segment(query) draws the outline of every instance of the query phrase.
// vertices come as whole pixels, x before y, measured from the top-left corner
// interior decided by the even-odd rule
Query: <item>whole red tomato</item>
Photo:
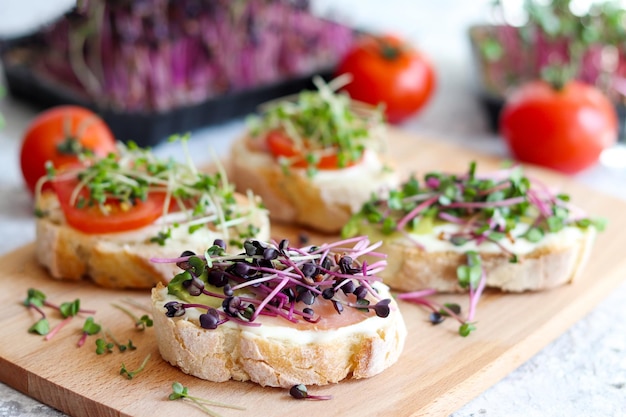
[[[385,112],[388,122],[397,123],[414,114],[424,106],[431,96],[434,90],[436,82],[435,72],[431,63],[424,55],[398,38],[390,35],[382,36],[369,36],[359,40],[343,58],[337,67],[336,75],[348,73],[352,75],[353,79],[344,89],[354,99],[375,105],[383,102],[386,106]]]
[[[50,160],[57,169],[77,162],[79,152],[89,150],[97,156],[105,156],[111,152],[115,152],[115,139],[108,126],[98,115],[87,109],[77,106],[68,105],[54,107],[41,113],[29,124],[22,140],[20,156],[21,169],[24,180],[30,191],[34,192],[38,180],[46,174],[45,163]]]
[[[563,88],[556,89],[546,82],[538,81],[525,84],[511,94],[507,100],[500,116],[500,132],[505,139],[514,157],[518,160],[548,167],[565,173],[574,174],[596,163],[602,151],[616,142],[618,131],[618,120],[614,106],[601,91],[592,86],[575,81],[565,84]]]

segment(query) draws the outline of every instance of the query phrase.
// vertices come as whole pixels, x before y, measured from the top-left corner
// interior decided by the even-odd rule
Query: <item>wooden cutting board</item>
[[[349,381],[324,387],[310,387],[310,393],[334,395],[331,401],[295,401],[282,389],[262,388],[252,383],[212,383],[185,375],[162,360],[155,345],[153,328],[138,332],[129,318],[110,304],[123,304],[141,316],[142,310],[124,303],[127,298],[147,307],[149,292],[104,290],[87,283],[65,283],[51,280],[35,261],[32,244],[0,257],[1,304],[4,313],[0,317],[0,380],[18,390],[70,415],[153,417],[157,415],[205,415],[189,402],[167,400],[173,382],[180,381],[194,395],[245,407],[246,411],[215,409],[225,416],[263,416],[326,415],[399,416],[448,415],[509,373],[562,333],[622,282],[626,276],[626,258],[622,255],[626,242],[626,202],[590,190],[561,176],[530,168],[533,174],[571,194],[574,201],[593,214],[608,217],[610,227],[598,237],[590,263],[582,277],[572,285],[537,294],[503,294],[488,291],[480,301],[477,314],[478,330],[467,338],[458,337],[456,324],[450,321],[437,326],[429,325],[425,311],[409,303],[400,303],[409,331],[405,349],[398,363],[383,373],[369,380]],[[75,318],[50,341],[26,332],[38,316],[21,304],[30,287],[44,291],[51,302],[59,303],[80,298],[82,307],[96,310],[95,318],[121,342],[132,340],[137,350],[99,355],[95,353],[95,337],[90,337],[84,347],[76,347],[85,317]],[[405,174],[415,171],[418,175],[433,169],[464,171],[472,159],[478,161],[480,170],[495,169],[501,161],[451,146],[394,132],[390,141],[390,151]],[[135,370],[148,354],[152,355],[143,371],[130,380],[119,374],[122,363]],[[274,227],[273,237],[295,239],[300,231],[294,228]],[[465,296],[444,296],[440,301],[456,301],[466,306]],[[47,310],[53,325],[62,320],[51,311]],[[312,241],[335,239],[312,235]]]

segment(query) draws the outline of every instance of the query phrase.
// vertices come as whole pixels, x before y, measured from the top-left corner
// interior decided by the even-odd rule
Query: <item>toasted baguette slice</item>
[[[466,291],[458,284],[457,267],[466,263],[465,250],[476,250],[480,256],[486,273],[486,286],[510,292],[536,291],[548,289],[572,282],[580,273],[587,263],[596,234],[596,230],[593,226],[586,229],[568,227],[559,232],[546,236],[544,240],[532,245],[509,245],[508,249],[517,254],[517,262],[512,263],[510,253],[506,253],[494,244],[489,242],[475,247],[455,247],[446,241],[432,246],[435,236],[422,240],[422,247],[405,237],[387,239],[380,251],[388,254],[388,266],[381,274],[386,284],[398,291],[414,291],[429,288],[444,292],[457,292]],[[419,236],[412,237],[419,241]]]
[[[367,150],[363,159],[360,163],[348,168],[324,171],[320,170],[313,176],[308,176],[305,169],[281,167],[268,152],[250,149],[245,136],[234,143],[231,152],[231,171],[229,175],[237,190],[243,192],[250,190],[261,197],[270,214],[271,220],[283,223],[297,224],[325,233],[335,233],[341,230],[350,217],[361,208],[362,204],[374,194],[384,194],[399,183],[398,174],[373,151]]]
[[[45,267],[53,278],[67,280],[79,280],[87,277],[100,287],[134,289],[151,288],[158,282],[168,282],[178,271],[177,265],[150,262],[150,258],[171,257],[187,250],[203,253],[218,238],[229,240],[222,231],[205,228],[189,234],[186,227],[172,228],[172,235],[163,246],[150,241],[163,228],[157,222],[153,225],[129,232],[101,234],[87,234],[73,228],[67,224],[55,194],[51,192],[43,192],[38,200],[37,207],[46,214],[36,220],[36,255],[39,263]],[[249,223],[259,228],[257,238],[268,239],[270,230],[267,212],[256,208],[256,204],[243,195],[236,196],[240,205],[250,205],[250,220],[241,225],[243,231]],[[230,229],[233,234],[237,229]]]
[[[231,380],[255,382],[263,386],[289,387],[295,384],[320,385],[335,383],[347,378],[359,379],[374,376],[389,367],[397,361],[402,351],[406,336],[406,329],[401,313],[393,300],[390,315],[384,318],[373,315],[354,323],[317,330],[315,325],[309,324],[310,328],[295,326],[288,322],[266,317],[259,318],[262,326],[252,327],[228,322],[210,331],[199,326],[197,310],[187,309],[185,316],[170,318],[165,315],[165,303],[172,300],[166,288],[158,284],[152,291],[154,324],[160,355],[167,361],[188,374],[211,381],[220,382]],[[383,298],[390,297],[388,287],[377,282],[376,287]],[[336,314],[337,319],[341,320],[343,316]]]

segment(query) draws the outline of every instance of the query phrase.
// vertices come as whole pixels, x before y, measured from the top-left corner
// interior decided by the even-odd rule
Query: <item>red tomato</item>
[[[162,215],[165,201],[165,193],[150,193],[146,201],[137,201],[131,208],[123,209],[117,201],[106,202],[110,212],[106,215],[97,206],[77,207],[71,203],[72,195],[79,182],[76,178],[68,179],[59,179],[52,180],[52,186],[59,200],[61,208],[69,225],[76,229],[89,234],[102,234],[135,230],[151,224]],[[79,194],[83,197],[88,197],[88,190],[84,188]]]
[[[505,139],[514,157],[521,161],[544,166],[567,173],[576,173],[596,163],[602,150],[614,144],[617,140],[618,128],[618,121],[614,105],[597,89],[589,85],[574,81],[567,84],[560,90],[556,90],[543,80],[526,84],[513,92],[506,102],[500,118],[500,132]]]
[[[24,180],[30,191],[34,191],[37,181],[46,174],[45,165],[47,161],[51,161],[57,169],[78,162],[77,152],[84,150],[90,150],[97,156],[105,156],[111,152],[115,152],[115,138],[106,124],[99,116],[87,109],[76,106],[58,106],[47,110],[38,115],[30,124],[27,129],[22,141],[20,156],[21,169]]]
[[[287,137],[283,132],[274,130],[268,133],[266,137],[267,146],[272,154],[275,158],[282,157],[290,158],[291,162],[289,166],[297,168],[306,168],[308,165],[304,155],[295,146],[292,140]],[[336,153],[326,155],[322,156],[315,166],[316,168],[326,170],[343,168],[354,165],[357,161],[347,161],[343,166],[339,166],[338,158]]]
[[[434,90],[436,82],[435,72],[431,63],[425,56],[396,37],[387,35],[366,37],[356,43],[343,58],[337,68],[336,75],[348,73],[352,75],[353,81],[343,88],[353,99],[376,105],[382,102],[386,105],[385,112],[388,122],[397,123],[414,114],[424,106],[431,96]]]

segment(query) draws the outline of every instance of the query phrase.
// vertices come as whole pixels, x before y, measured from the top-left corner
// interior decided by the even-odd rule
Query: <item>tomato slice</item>
[[[289,158],[290,162],[289,166],[297,168],[307,168],[309,165],[303,153],[296,147],[294,143],[284,132],[277,130],[272,130],[266,136],[266,142],[270,152],[276,158],[282,157]],[[315,166],[316,168],[326,170],[340,169],[355,165],[359,161],[348,161],[340,167],[337,153],[331,154],[323,155],[319,160]]]
[[[73,193],[79,182],[75,177],[70,179],[58,179],[52,182],[53,189],[56,193],[68,224],[74,228],[88,234],[102,234],[135,230],[151,224],[162,215],[165,201],[165,193],[150,193],[146,201],[138,201],[128,209],[124,208],[116,201],[107,202],[107,206],[110,210],[107,214],[103,213],[99,207],[93,206],[78,208],[70,202]],[[79,194],[83,197],[88,197],[88,190],[84,189]]]

